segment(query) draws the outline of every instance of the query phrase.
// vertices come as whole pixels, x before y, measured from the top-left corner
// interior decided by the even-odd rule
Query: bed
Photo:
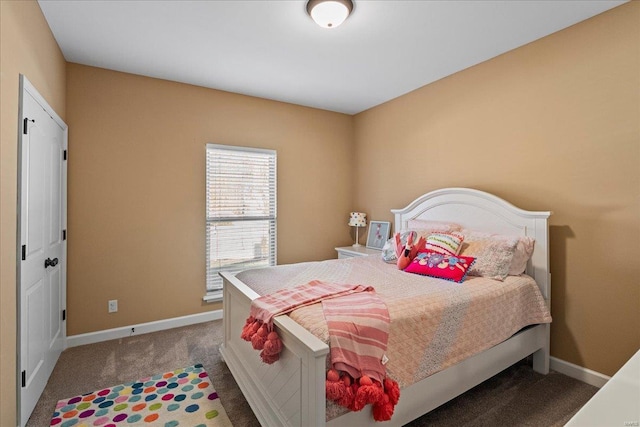
[[[259,421],[263,425],[320,426],[375,425],[370,411],[348,412],[326,422],[325,378],[329,348],[327,344],[288,316],[275,317],[274,324],[285,346],[279,361],[271,365],[263,364],[250,344],[240,339],[240,333],[250,309],[251,300],[261,296],[233,274],[221,273],[224,283],[224,340],[220,350],[224,359]],[[462,188],[449,188],[434,191],[419,197],[404,208],[392,210],[396,230],[405,230],[410,221],[421,220],[454,222],[470,229],[507,235],[529,236],[535,239],[534,251],[524,272],[535,280],[546,305],[550,308],[550,285],[548,243],[548,220],[550,212],[524,211],[493,195],[477,190]],[[382,425],[402,425],[432,410],[526,357],[532,354],[534,371],[546,374],[549,369],[549,323],[542,323],[524,328],[497,344],[402,389],[402,395],[391,420]]]

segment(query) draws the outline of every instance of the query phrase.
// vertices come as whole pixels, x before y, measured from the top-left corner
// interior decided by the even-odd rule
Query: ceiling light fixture
[[[324,28],[334,28],[342,24],[353,10],[353,2],[350,0],[309,0],[306,7],[307,12],[318,25]]]

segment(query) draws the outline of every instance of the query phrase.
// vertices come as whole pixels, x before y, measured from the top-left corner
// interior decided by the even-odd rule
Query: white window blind
[[[268,150],[207,144],[206,189],[206,213],[207,217],[206,236],[207,296],[222,296],[222,280],[218,273],[222,271],[238,272],[245,269],[272,266],[276,264],[276,151]]]

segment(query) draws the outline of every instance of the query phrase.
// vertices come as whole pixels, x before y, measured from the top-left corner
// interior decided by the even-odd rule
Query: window
[[[207,293],[205,300],[216,300],[222,297],[222,279],[218,273],[222,271],[238,272],[245,269],[271,266],[276,265],[276,151],[268,150],[207,144],[206,189],[206,247]]]

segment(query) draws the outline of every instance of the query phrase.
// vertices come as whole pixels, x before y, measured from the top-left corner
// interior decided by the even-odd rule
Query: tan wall
[[[68,334],[72,335],[196,313],[219,308],[219,304],[203,304],[205,280],[205,149],[206,142],[276,149],[278,154],[278,260],[279,264],[336,257],[334,246],[349,243],[348,213],[352,206],[350,179],[353,150],[353,125],[351,116],[75,64],[67,64],[69,145]],[[119,312],[107,314],[108,299],[119,299]]]
[[[640,292],[639,288],[640,264],[636,258],[640,245],[640,3],[634,1],[548,37],[461,72],[355,116],[357,172],[356,177],[356,204],[373,219],[392,220],[389,209],[403,207],[422,193],[442,187],[457,186],[477,188],[496,194],[524,209],[553,211],[550,234],[552,286],[552,356],[611,375],[640,347]]]
[[[65,119],[65,62],[36,1],[0,1],[0,171],[0,356],[0,425],[5,426],[15,425],[16,415],[16,280],[16,211],[19,74],[25,75],[61,117]]]

